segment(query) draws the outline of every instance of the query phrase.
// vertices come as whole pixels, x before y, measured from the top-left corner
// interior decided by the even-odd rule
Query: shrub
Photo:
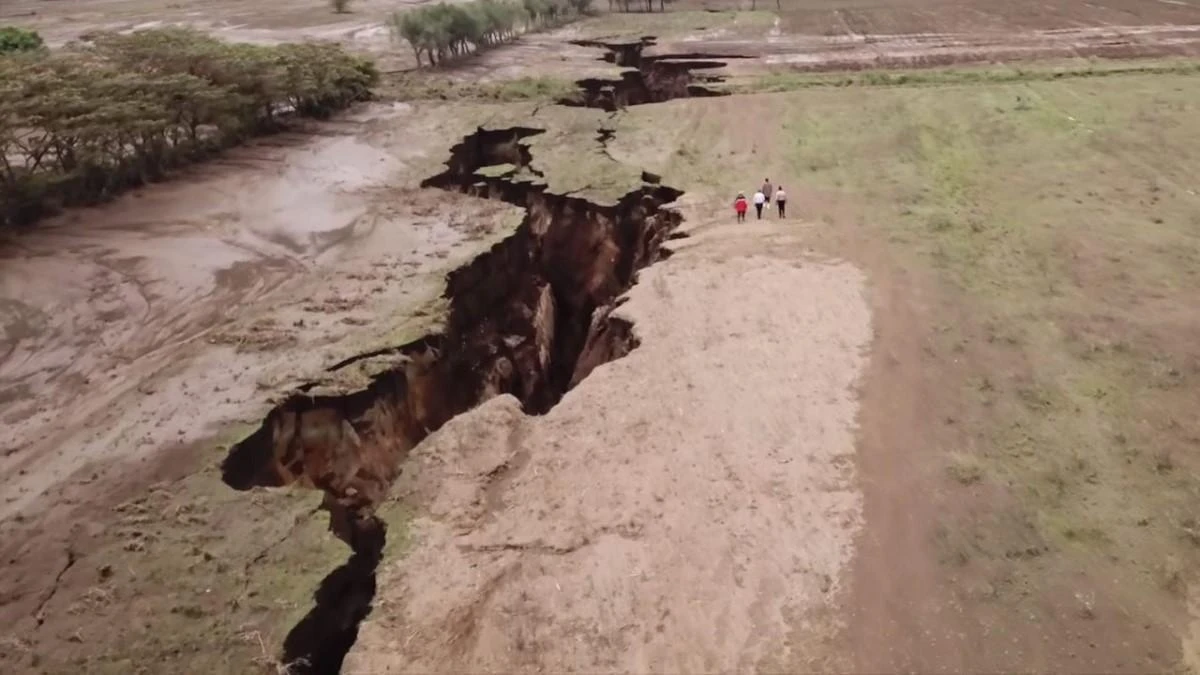
[[[333,9],[337,14],[348,13],[350,10],[350,0],[330,0]]]
[[[10,56],[0,62],[0,225],[26,222],[60,206],[98,202],[128,187],[161,177],[167,170],[254,135],[277,129],[286,114],[322,117],[367,97],[378,76],[372,65],[327,44],[288,44],[272,47],[225,43],[191,30],[174,28],[140,31],[124,35],[105,33],[60,52]]]
[[[10,26],[0,26],[0,54],[12,52],[34,51],[43,48],[43,40],[37,32]]]

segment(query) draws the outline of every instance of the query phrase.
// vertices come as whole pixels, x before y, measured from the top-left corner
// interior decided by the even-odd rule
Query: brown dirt
[[[212,493],[212,449],[261,416],[267,399],[367,346],[397,339],[422,322],[441,287],[440,276],[513,220],[509,206],[461,200],[408,188],[440,160],[439,127],[461,134],[457,123],[402,107],[370,106],[340,120],[255,143],[162,184],[133,192],[108,206],[72,211],[30,231],[5,237],[0,292],[4,331],[0,413],[9,432],[0,466],[4,573],[0,578],[0,614],[19,650],[6,650],[13,666],[29,667],[28,654],[53,673],[71,661],[102,672],[101,653],[138,654],[149,628],[110,619],[111,604],[82,602],[88,594],[140,596],[145,610],[156,612],[187,604],[188,592],[153,581],[160,565],[168,578],[185,570],[188,547],[201,546],[223,553],[219,561],[206,553],[201,561],[215,567],[246,566],[262,540],[288,537],[287,521],[312,522],[312,515],[277,502],[263,517],[281,530],[246,534],[244,542],[223,541],[219,533],[244,529],[245,505]],[[168,503],[121,510],[126,501],[144,502],[147,485],[173,486]],[[199,517],[175,523],[175,513],[199,512]],[[97,578],[100,567],[117,570]]]
[[[544,417],[526,417],[504,396],[458,418],[418,448],[383,515],[393,524],[393,549],[380,574],[380,599],[345,672],[427,670],[777,670],[1142,672],[1172,668],[1181,645],[1169,626],[1186,624],[1182,659],[1200,669],[1200,622],[1183,609],[1129,596],[1109,562],[1096,560],[1021,590],[1022,602],[998,603],[995,591],[1020,560],[1040,571],[1039,542],[1001,489],[947,483],[946,450],[970,445],[956,383],[981,370],[1029,372],[1030,362],[992,350],[938,353],[936,327],[950,322],[983,332],[965,300],[895,255],[853,196],[803,187],[778,150],[779,109],[751,98],[708,103],[706,117],[671,106],[671,124],[624,127],[598,151],[560,142],[573,189],[607,187],[618,163],[680,177],[691,235],[669,261],[645,272],[620,315],[633,320],[642,346],[626,359],[601,367]],[[316,501],[290,492],[231,493],[215,479],[216,452],[257,423],[276,397],[327,365],[371,347],[413,337],[431,314],[443,272],[468,259],[483,240],[512,223],[508,207],[415,188],[468,128],[508,109],[374,107],[355,117],[261,142],[106,206],[71,213],[3,242],[0,278],[0,419],[9,430],[0,449],[1,671],[130,673],[150,663],[184,672],[241,672],[270,665],[314,587],[343,557],[314,515]],[[1046,4],[914,1],[879,4],[796,2],[759,35],[739,29],[660,26],[660,51],[747,53],[730,73],[917,65],[1054,56],[1196,54],[1200,11],[1194,4],[1124,0]],[[127,28],[159,21],[194,23],[234,39],[268,41],[326,36],[377,54],[392,51],[378,21],[392,5],[365,1],[347,18],[318,5],[178,2],[166,9],[137,0],[49,3],[6,2],[1,19],[39,28],[56,44],[98,27]],[[449,73],[457,78],[576,77],[596,71],[599,52],[563,42],[610,32],[603,18],[488,53]],[[770,173],[806,211],[787,227],[773,221],[739,228],[711,221],[735,186],[715,166],[742,177]],[[1002,553],[995,565],[947,565],[946,519]],[[593,138],[597,116],[556,121],[578,137]],[[686,158],[702,154],[708,163],[690,175]],[[1072,259],[1101,256],[1083,246]],[[1080,319],[1074,330],[1104,332]],[[1189,611],[1200,618],[1195,586]]]
[[[766,174],[788,186],[795,217],[804,222],[804,244],[848,258],[868,273],[875,331],[870,364],[863,381],[857,471],[864,495],[865,526],[856,544],[852,591],[840,606],[848,623],[839,648],[852,661],[833,665],[849,672],[1159,672],[1179,669],[1180,637],[1188,644],[1186,581],[1163,589],[1152,550],[1120,549],[1104,555],[1083,546],[1048,541],[1021,500],[1030,487],[970,478],[952,478],[950,460],[995,444],[984,429],[1003,413],[983,407],[969,394],[983,378],[1029,377],[1038,354],[1013,348],[979,314],[979,302],[948,285],[933,266],[906,253],[907,243],[880,218],[899,218],[904,205],[884,189],[902,192],[893,179],[819,190],[800,177],[814,169],[795,157],[792,143],[822,144],[820,137],[804,138],[798,118],[806,114],[850,137],[888,103],[875,103],[869,113],[848,113],[858,102],[877,101],[878,93],[849,91],[798,96],[791,106],[776,96],[737,97],[629,110],[608,146],[612,156],[673,178],[692,195],[709,194],[709,209],[727,208],[720,196],[752,188],[755,176]],[[1193,321],[1161,308],[1106,324],[1104,336],[1121,324],[1128,339],[1161,354],[1177,355],[1187,364],[1194,351],[1178,321]],[[1173,411],[1195,397],[1158,394],[1155,414],[1168,418],[1143,441],[1153,447],[1180,447],[1196,437]],[[1104,277],[1084,285],[1110,313],[1117,293],[1133,293],[1128,278],[1103,292]],[[1166,530],[1154,540],[1188,556],[1191,545]],[[824,141],[822,162],[861,150]],[[1097,514],[1101,527],[1121,528],[1124,514]],[[834,176],[849,183],[863,158]],[[1128,481],[1139,469],[1118,469],[1111,479]],[[1171,512],[1155,509],[1154,519],[1172,519]],[[1158,488],[1174,490],[1175,481],[1167,478]],[[895,93],[896,99],[918,95],[911,90]],[[869,152],[900,152],[874,146]],[[835,97],[843,107],[825,107]],[[1186,201],[1191,192],[1171,193]]]
[[[4,415],[14,450],[5,455],[3,469],[20,477],[3,484],[4,515],[19,511],[51,481],[64,479],[86,463],[127,459],[203,427],[194,417],[174,414],[194,406],[195,395],[241,400],[252,397],[260,382],[296,376],[310,366],[284,355],[273,363],[245,351],[304,342],[329,344],[343,337],[342,318],[364,315],[391,302],[383,277],[412,277],[441,262],[429,252],[462,240],[453,228],[427,228],[418,241],[387,225],[395,210],[380,201],[404,160],[363,140],[380,121],[407,111],[379,109],[362,118],[319,127],[326,137],[308,141],[301,134],[279,136],[237,151],[163,185],[135,193],[109,206],[72,212],[6,242],[3,289],[6,327],[3,387],[21,390],[38,405],[7,405]],[[307,279],[306,301],[270,297],[282,283],[306,277],[318,266],[359,268],[351,255],[374,247],[378,265],[343,278],[330,268],[328,280]],[[170,389],[142,382],[158,371],[177,371],[209,351],[222,352],[215,363],[202,363]],[[136,412],[129,421],[101,429],[97,420],[113,421],[114,399],[137,399]],[[270,314],[244,312],[251,305],[270,307]],[[388,257],[416,252],[410,263]],[[149,421],[155,426],[125,435]],[[291,373],[272,372],[284,362]],[[232,346],[233,350],[210,349],[205,345]],[[84,444],[86,452],[67,452]]]
[[[869,3],[839,0],[795,0],[784,3],[782,14],[784,31],[822,35],[844,35],[948,33],[1007,33],[1046,29],[1071,29],[1088,26],[1171,25],[1187,25],[1196,23],[1200,8],[1193,3],[1131,0],[1059,0],[1053,3],[1036,0],[1013,0],[999,4],[982,0],[896,0],[885,3]]]
[[[743,74],[797,70],[817,71],[898,67],[946,66],[952,64],[1071,57],[1118,58],[1200,54],[1200,5],[1170,0],[1072,0],[1051,5],[1033,0],[999,3],[982,0],[901,0],[880,5],[832,0],[795,0],[784,3],[773,22],[747,21],[730,12],[689,11],[647,15],[601,16],[545,34],[528,35],[513,46],[464,61],[453,69],[452,77],[462,81],[499,81],[524,77],[575,78],[598,73],[594,52],[564,44],[579,37],[653,34],[662,37],[659,52],[735,53],[753,58],[733,64],[730,73]],[[392,43],[384,21],[389,14],[406,5],[367,0],[354,3],[352,14],[337,15],[323,3],[257,3],[251,10],[243,3],[177,2],[166,8],[139,0],[91,0],[68,3],[13,0],[0,18],[39,30],[51,44],[60,44],[97,29],[122,30],[173,24],[194,26],[231,40],[265,43],[307,39],[334,40],[379,59],[383,70],[408,69],[414,65],[409,50]]]
[[[821,663],[832,656],[810,642],[787,643],[794,622],[809,621],[815,632],[834,632],[824,609],[843,586],[861,508],[852,463],[856,384],[870,332],[861,274],[844,263],[808,258],[795,230],[773,222],[753,228],[701,224],[668,261],[647,269],[617,314],[633,322],[641,346],[624,359],[602,366],[545,416],[526,419],[507,398],[496,399],[456,419],[417,450],[398,500],[426,515],[413,521],[409,553],[383,569],[374,617],[364,626],[344,672],[565,670],[684,671],[745,669],[767,661]],[[782,306],[776,300],[801,287],[811,301]]]

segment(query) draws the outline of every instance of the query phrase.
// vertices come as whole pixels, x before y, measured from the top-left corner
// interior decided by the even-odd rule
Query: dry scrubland
[[[478,202],[415,189],[475,126],[533,125],[548,131],[530,141],[535,163],[553,190],[603,201],[624,193],[646,168],[684,192],[685,238],[636,297],[669,299],[671,290],[746,298],[745,326],[714,326],[721,339],[772,338],[773,349],[804,348],[808,338],[753,312],[754,301],[826,309],[818,270],[832,258],[853,264],[866,280],[874,339],[860,380],[853,479],[863,508],[852,567],[815,609],[779,619],[788,629],[787,649],[767,650],[758,667],[786,670],[965,672],[1182,672],[1200,668],[1200,321],[1200,125],[1200,70],[1195,59],[1090,60],[842,73],[740,70],[723,85],[733,96],[673,101],[610,113],[551,105],[573,88],[560,59],[526,60],[512,77],[479,78],[462,73],[510,71],[505,51],[543,58],[576,37],[653,32],[676,45],[780,36],[980,30],[993,33],[1070,26],[1074,21],[1186,23],[1196,10],[1185,4],[1113,2],[1042,7],[829,2],[786,3],[781,14],[683,11],[652,17],[604,16],[551,36],[531,36],[456,70],[386,77],[380,93],[408,101],[401,114],[353,130],[402,166],[387,177],[405,188],[373,194],[396,227],[438,219],[448,206],[475,217]],[[327,533],[318,493],[294,489],[235,492],[222,484],[215,464],[258,423],[262,400],[347,353],[323,344],[320,358],[295,358],[300,374],[252,389],[241,411],[149,463],[118,464],[127,479],[91,494],[92,468],[72,478],[55,507],[6,518],[5,634],[0,635],[0,669],[9,672],[168,672],[274,672],[288,631],[310,610],[313,590],[346,558],[346,548]],[[357,348],[406,342],[437,322],[436,277],[513,230],[516,209],[476,216],[494,225],[412,280],[422,292],[372,316],[371,336],[354,338]],[[409,483],[380,509],[389,526],[383,585],[440,570],[428,518],[419,500],[422,464],[414,460]],[[793,220],[732,228],[728,200],[767,174],[788,188]],[[367,622],[354,664],[388,663],[389,641],[412,637],[393,624],[404,603],[383,589],[385,602]],[[487,602],[512,575],[478,591],[447,649],[465,665],[493,620]],[[581,397],[528,432],[550,446],[573,433],[565,420],[589,400]],[[753,255],[788,261],[793,286],[754,280]],[[313,13],[274,8],[248,23],[293,28],[319,22]],[[647,328],[650,351],[660,337],[701,355],[695,326],[687,334]],[[759,495],[782,502],[807,488],[791,484]],[[715,521],[689,523],[719,542],[726,534]],[[709,267],[730,273],[698,282],[685,275]],[[592,654],[629,647],[618,641],[587,643]],[[739,349],[720,352],[735,383]],[[144,7],[126,1],[113,5],[137,21]],[[62,528],[63,539],[35,538],[37,529]],[[539,652],[522,663],[563,665]],[[364,18],[385,11],[377,2],[362,4]],[[798,586],[811,582],[802,572],[787,570]]]

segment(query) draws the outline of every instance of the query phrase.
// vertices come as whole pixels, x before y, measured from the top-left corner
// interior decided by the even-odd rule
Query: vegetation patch
[[[1186,543],[1187,519],[1200,510],[1195,444],[1200,430],[1195,420],[1199,352],[1193,339],[1200,253],[1195,189],[1197,129],[1188,122],[1198,109],[1192,62],[1124,64],[1135,73],[1102,69],[1013,71],[1021,80],[984,87],[909,87],[891,90],[810,91],[787,97],[783,132],[793,140],[793,171],[807,184],[863,197],[869,222],[878,223],[892,251],[914,267],[929,266],[958,313],[934,330],[928,354],[933,361],[962,377],[947,427],[963,431],[955,442],[970,453],[946,452],[948,478],[958,484],[1005,490],[1017,521],[1030,523],[1030,530],[970,527],[948,516],[945,527],[967,533],[979,550],[1010,550],[988,542],[1007,538],[1019,543],[1030,537],[1046,550],[1039,569],[1073,570],[1098,557],[1126,570],[1125,583],[1143,599],[1181,583],[1174,568],[1197,569],[1197,547]]]
[[[324,117],[355,102],[368,99],[378,76],[371,63],[347,54],[337,45],[312,43],[265,46],[225,43],[189,29],[174,28],[139,31],[129,34],[103,33],[59,52],[36,51],[0,57],[0,225],[27,223],[60,207],[100,202],[129,187],[164,177],[167,171],[258,135],[278,130],[288,116]]]
[[[411,46],[418,65],[431,66],[510,42],[522,33],[556,26],[580,16],[589,10],[592,0],[524,0],[520,3],[491,0],[475,0],[471,2],[452,4],[441,3],[405,12],[394,13],[388,21],[393,38],[397,41],[405,41]]]
[[[23,52],[39,50],[43,47],[43,41],[39,34],[35,31],[9,26],[0,26],[0,54],[15,52]]]

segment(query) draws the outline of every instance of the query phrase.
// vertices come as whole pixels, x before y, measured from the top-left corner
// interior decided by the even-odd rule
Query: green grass
[[[1200,294],[1200,200],[1189,186],[1200,165],[1200,128],[1186,121],[1200,112],[1200,99],[1192,78],[1181,75],[1136,75],[1102,81],[1026,82],[979,88],[904,89],[872,95],[820,96],[793,107],[787,123],[795,166],[808,182],[835,186],[868,197],[882,226],[899,249],[918,255],[971,303],[978,326],[955,326],[941,334],[942,349],[990,352],[1013,368],[989,373],[988,414],[979,420],[995,477],[1030,493],[1044,487],[1028,470],[1043,465],[1072,496],[1048,507],[1070,521],[1120,520],[1127,491],[1163,488],[1153,460],[1143,456],[1169,445],[1182,453],[1188,432],[1170,432],[1171,425],[1193,426],[1182,414],[1196,384],[1183,324],[1163,325],[1163,312],[1186,312]],[[1165,511],[1197,505],[1194,493],[1168,490],[1149,498]],[[1156,446],[1135,450],[1139,462],[1131,467],[1129,444],[1141,436]],[[1149,433],[1142,427],[1148,413],[1166,428]]]
[[[1050,62],[1029,63],[1020,65],[963,67],[935,69],[907,69],[846,72],[802,72],[782,71],[728,83],[723,90],[733,93],[759,93],[782,92],[811,88],[915,86],[985,85],[1138,75],[1168,74],[1181,75],[1200,75],[1200,61],[1192,59],[1175,59],[1148,61],[1108,61],[1100,59],[1078,59],[1056,63]]]
[[[447,101],[473,100],[483,102],[509,103],[526,101],[539,102],[553,102],[577,96],[578,88],[573,80],[549,77],[529,77],[487,82],[462,82],[449,79],[440,73],[418,71],[388,76],[379,88],[380,96],[402,101],[440,100]]]
[[[1011,574],[992,590],[1005,601],[1029,597],[1084,570],[1118,577],[1130,602],[1175,602],[1186,571],[1200,569],[1200,459],[1195,450],[1200,434],[1200,231],[1200,124],[1200,94],[1193,61],[1091,65],[1070,69],[936,71],[781,77],[786,93],[680,102],[626,112],[613,145],[713,208],[722,208],[727,195],[768,175],[790,187],[806,233],[835,247],[866,238],[898,269],[908,270],[931,323],[902,329],[920,332],[925,360],[943,391],[931,405],[928,437],[943,461],[942,487],[948,506],[939,516],[940,546],[946,561]],[[985,515],[952,504],[977,498],[999,504]],[[846,77],[856,86],[834,86]]]
[[[1171,64],[1160,74],[1148,74],[1156,65],[1092,80],[1087,70],[1059,78],[1036,73],[1008,83],[958,75],[946,77],[956,85],[812,92],[787,98],[782,116],[794,169],[804,182],[861,196],[865,210],[900,258],[933,271],[960,316],[935,330],[934,355],[949,367],[964,373],[962,420],[974,452],[967,456],[947,449],[948,476],[961,485],[984,483],[1005,488],[1014,500],[1015,515],[1032,525],[1039,541],[1068,561],[1107,560],[1147,579],[1164,577],[1163,587],[1178,585],[1177,574],[1157,570],[1200,565],[1200,548],[1187,538],[1188,514],[1200,513],[1200,481],[1193,443],[1200,438],[1196,331],[1200,323],[1200,199],[1193,184],[1200,165],[1200,96],[1193,64]],[[995,533],[976,528],[972,535],[985,555]],[[922,85],[935,84],[946,74],[928,73]]]

